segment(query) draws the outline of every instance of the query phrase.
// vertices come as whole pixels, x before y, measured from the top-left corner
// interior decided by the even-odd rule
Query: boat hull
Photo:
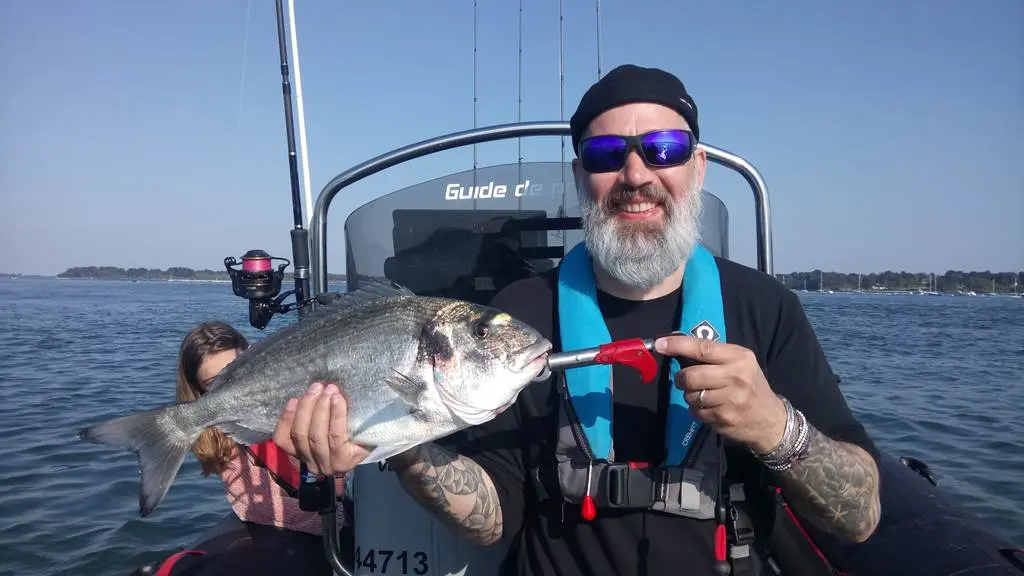
[[[815,546],[838,571],[848,575],[895,576],[1024,576],[1024,554],[926,478],[930,471],[912,469],[916,461],[903,462],[884,452],[880,462],[883,516],[878,530],[866,543],[853,545],[841,543],[808,525],[799,527],[777,517],[774,542],[780,565],[790,569],[788,573],[804,574],[807,566],[817,564]],[[374,465],[357,468],[353,494],[361,505],[356,508],[355,546],[360,558],[353,574],[380,574],[382,555],[371,559],[371,551],[388,551],[391,559],[405,551],[408,562],[417,561],[415,574],[443,576],[494,575],[504,553],[504,546],[478,548],[454,536],[406,495],[391,472]],[[331,574],[323,552],[321,538],[312,535],[242,522],[232,515],[199,537],[189,549],[206,551],[204,555],[183,556],[167,576],[203,576],[215,574]],[[133,574],[156,574],[156,566],[149,566]],[[346,566],[352,566],[351,553],[342,555]]]
[[[155,575],[172,576],[253,576],[292,574],[316,576],[332,576],[332,572],[326,559],[321,538],[311,534],[241,521],[233,514],[229,514],[214,526],[197,537],[190,546],[158,563],[142,567],[134,571],[131,576]]]
[[[954,497],[929,481],[925,476],[891,455],[883,453],[880,460],[882,517],[878,529],[865,543],[854,545],[843,544],[812,529],[807,530],[818,546],[837,567],[851,575],[979,576],[1024,576],[1023,556],[1010,542],[956,501]]]

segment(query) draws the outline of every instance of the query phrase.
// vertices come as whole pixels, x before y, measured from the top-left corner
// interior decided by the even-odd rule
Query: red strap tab
[[[264,442],[250,446],[255,455],[264,463],[268,469],[297,490],[300,484],[299,470],[293,465],[287,454],[270,439]]]
[[[610,343],[600,346],[599,352],[595,358],[598,363],[605,364],[619,364],[631,367],[639,371],[642,377],[642,383],[649,383],[656,377],[658,367],[654,357],[646,347],[642,339],[628,339]]]
[[[189,549],[184,549],[169,556],[161,565],[155,574],[155,576],[170,576],[174,565],[183,558],[188,555],[203,555],[207,552],[203,550]]]

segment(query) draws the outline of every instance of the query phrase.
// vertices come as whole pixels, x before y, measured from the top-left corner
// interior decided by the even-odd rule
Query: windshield
[[[467,171],[428,181],[385,195],[356,209],[346,218],[347,276],[350,289],[358,286],[358,277],[385,277],[421,295],[438,295],[485,303],[510,282],[554,268],[565,252],[583,239],[571,163],[537,162],[508,164]],[[701,226],[704,246],[716,255],[728,259],[728,215],[724,202],[706,191]]]

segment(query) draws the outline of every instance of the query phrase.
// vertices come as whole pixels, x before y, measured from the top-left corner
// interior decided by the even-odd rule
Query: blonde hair
[[[177,365],[176,398],[178,402],[195,400],[204,393],[198,381],[198,372],[203,362],[210,356],[224,351],[235,350],[240,353],[248,347],[248,342],[242,334],[226,322],[215,320],[202,323],[194,328],[185,335],[180,346]],[[201,464],[203,476],[221,472],[233,457],[238,445],[218,429],[210,428],[203,431],[199,437],[192,445],[191,450]]]

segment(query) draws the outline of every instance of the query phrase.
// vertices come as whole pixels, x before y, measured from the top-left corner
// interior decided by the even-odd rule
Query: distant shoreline
[[[794,291],[819,292],[900,292],[962,294],[966,293],[989,294],[1019,294],[1024,292],[1024,276],[1019,272],[965,271],[949,270],[942,274],[911,272],[848,273],[815,270],[806,272],[776,273],[774,278]],[[168,269],[126,268],[107,266],[71,267],[56,275],[26,275],[14,273],[0,273],[0,279],[30,279],[95,280],[145,282],[163,282],[230,283],[230,278],[225,271],[197,270],[185,267],[172,267]],[[346,282],[346,276],[342,274],[328,274],[328,282]]]
[[[0,280],[11,280],[18,279],[33,280],[94,281],[148,282],[205,283],[231,283],[230,278],[218,279],[194,278],[110,278],[81,276],[77,277],[63,277],[56,275],[40,275],[0,273]],[[345,282],[347,278],[343,275],[328,274],[328,282]],[[286,274],[285,279],[286,284],[292,279],[291,275]]]
[[[108,280],[121,281],[162,281],[185,282],[231,282],[230,278],[226,271],[218,271],[206,269],[198,270],[186,267],[173,267],[166,269],[156,269],[136,267],[132,268],[125,268],[110,266],[85,266],[68,268],[63,272],[52,276],[44,275],[23,275],[16,273],[0,273],[0,278],[13,279],[17,278],[54,279]],[[345,275],[337,274],[328,274],[328,282],[345,282]]]
[[[16,279],[35,280],[87,281],[134,282],[145,282],[149,283],[156,282],[189,283],[231,283],[230,278],[218,279],[192,278],[110,278],[81,276],[77,277],[63,277],[56,275],[40,275],[0,273],[0,280],[12,280]],[[328,282],[345,282],[347,277],[333,274],[328,274]],[[292,279],[292,275],[286,274],[284,281],[288,284]]]

